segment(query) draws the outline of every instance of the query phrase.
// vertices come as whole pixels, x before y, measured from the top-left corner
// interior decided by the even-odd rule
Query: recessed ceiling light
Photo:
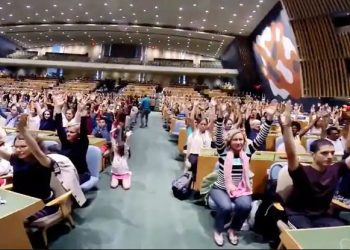
[[[79,18],[78,14],[76,17],[77,18]]]
[[[32,29],[37,30],[37,28],[35,27]]]
[[[184,9],[181,7],[180,6],[179,11],[182,11]]]
[[[216,23],[215,25],[214,23],[214,27],[217,27]]]
[[[242,31],[244,31],[243,27],[241,30]]]
[[[32,17],[27,17],[25,18],[30,19]]]
[[[224,10],[224,7],[222,6],[219,8],[222,10]]]
[[[206,22],[206,19],[201,20],[204,22]]]
[[[194,2],[193,7],[196,7],[198,5],[195,3]]]
[[[109,15],[112,15],[112,12],[109,12]]]
[[[100,16],[100,19],[104,18],[102,17],[104,16]]]
[[[160,16],[157,14],[154,16],[157,18]]]
[[[181,15],[180,17],[179,15],[178,19],[182,19]]]
[[[263,3],[263,0],[259,0],[259,3]]]
[[[259,6],[261,5],[256,5],[257,8],[261,7]]]
[[[67,22],[71,21],[71,19],[66,19]]]
[[[240,34],[242,34],[241,30],[239,33]]]
[[[153,7],[156,9],[158,9],[158,6]]]
[[[243,6],[245,4],[241,3],[240,2],[239,6]]]
[[[247,23],[250,23],[250,20],[246,20]]]
[[[11,5],[11,2],[7,2],[8,5]]]
[[[104,6],[107,6],[109,4],[105,3],[104,2]]]
[[[121,17],[124,19],[127,17],[123,16]]]
[[[113,22],[117,21],[115,20],[117,19],[112,19]]]
[[[43,18],[43,22],[46,22],[48,20],[44,19]]]
[[[231,21],[230,19],[229,23],[233,23],[232,19]]]
[[[26,8],[31,8],[31,6],[29,5],[27,5]]]
[[[14,14],[9,14],[9,17],[12,17],[13,15]]]
[[[82,6],[82,3],[78,3],[78,6]]]
[[[244,24],[244,27],[247,27],[247,24]]]
[[[159,25],[159,22],[156,22],[157,25]]]
[[[56,18],[54,17],[56,16],[52,16],[52,19]]]
[[[131,14],[134,16],[137,14],[135,13]]]
[[[202,26],[201,25],[201,29],[204,29],[206,27]]]
[[[133,4],[131,3],[128,5],[131,7],[133,7]]]
[[[88,15],[90,13],[86,12],[85,11],[85,15]]]
[[[64,12],[59,13],[62,15],[64,15]]]
[[[179,26],[181,26],[180,22],[178,25]]]
[[[256,10],[251,11],[254,13],[256,13]]]
[[[57,27],[57,29],[61,29],[61,27]]]
[[[48,12],[50,10],[46,9],[45,8],[45,12]]]
[[[206,10],[205,13],[209,13],[209,10]]]
[[[40,14],[36,13],[34,14],[37,16]]]

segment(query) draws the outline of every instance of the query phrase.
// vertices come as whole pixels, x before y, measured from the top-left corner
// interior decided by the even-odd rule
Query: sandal
[[[229,230],[228,233],[228,240],[230,243],[231,244],[235,246],[238,245],[239,241],[239,239],[237,235],[232,231]]]
[[[214,232],[214,241],[218,247],[219,245],[220,247],[224,245],[224,240],[223,233],[220,233]]]

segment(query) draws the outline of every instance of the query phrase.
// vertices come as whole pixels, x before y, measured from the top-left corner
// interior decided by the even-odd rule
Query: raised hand
[[[28,114],[21,114],[18,120],[17,125],[17,129],[19,133],[22,133],[26,131],[28,118]]]
[[[276,101],[275,99],[271,101],[269,105],[265,110],[267,117],[267,118],[269,121],[273,120],[273,118],[277,110],[278,106],[278,104],[277,99]]]
[[[288,101],[284,106],[284,110],[282,114],[280,116],[280,120],[282,124],[282,126],[291,126],[291,120],[292,122],[291,116],[292,106],[290,101]]]

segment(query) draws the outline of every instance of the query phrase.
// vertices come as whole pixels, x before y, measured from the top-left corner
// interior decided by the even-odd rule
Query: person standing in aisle
[[[150,106],[150,98],[146,95],[144,95],[141,101],[140,107],[141,111],[141,124],[140,128],[143,128],[148,126],[148,116],[151,111]],[[144,117],[145,119],[145,124],[144,121]]]

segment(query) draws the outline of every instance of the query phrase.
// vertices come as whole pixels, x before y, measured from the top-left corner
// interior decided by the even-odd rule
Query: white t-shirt
[[[344,148],[343,143],[341,138],[340,138],[335,141],[329,139],[329,138],[325,138],[329,141],[334,145],[335,150],[335,154],[339,155],[343,155],[344,153]]]
[[[197,130],[191,134],[188,139],[188,146],[187,146],[190,154],[199,154],[202,147],[203,148],[210,148],[211,144],[211,140],[212,141],[208,131],[206,131],[203,133],[201,133]]]
[[[116,154],[115,153],[112,163],[111,170],[112,174],[114,174],[121,175],[126,174],[130,172],[129,169],[127,161],[127,155],[125,155],[122,157]]]
[[[4,159],[0,158],[0,177],[1,175],[5,175],[11,173],[12,173],[13,169],[11,165],[10,166],[10,162]],[[12,153],[13,151],[11,146],[5,143],[6,144],[0,147],[3,151],[4,150],[9,153]]]

